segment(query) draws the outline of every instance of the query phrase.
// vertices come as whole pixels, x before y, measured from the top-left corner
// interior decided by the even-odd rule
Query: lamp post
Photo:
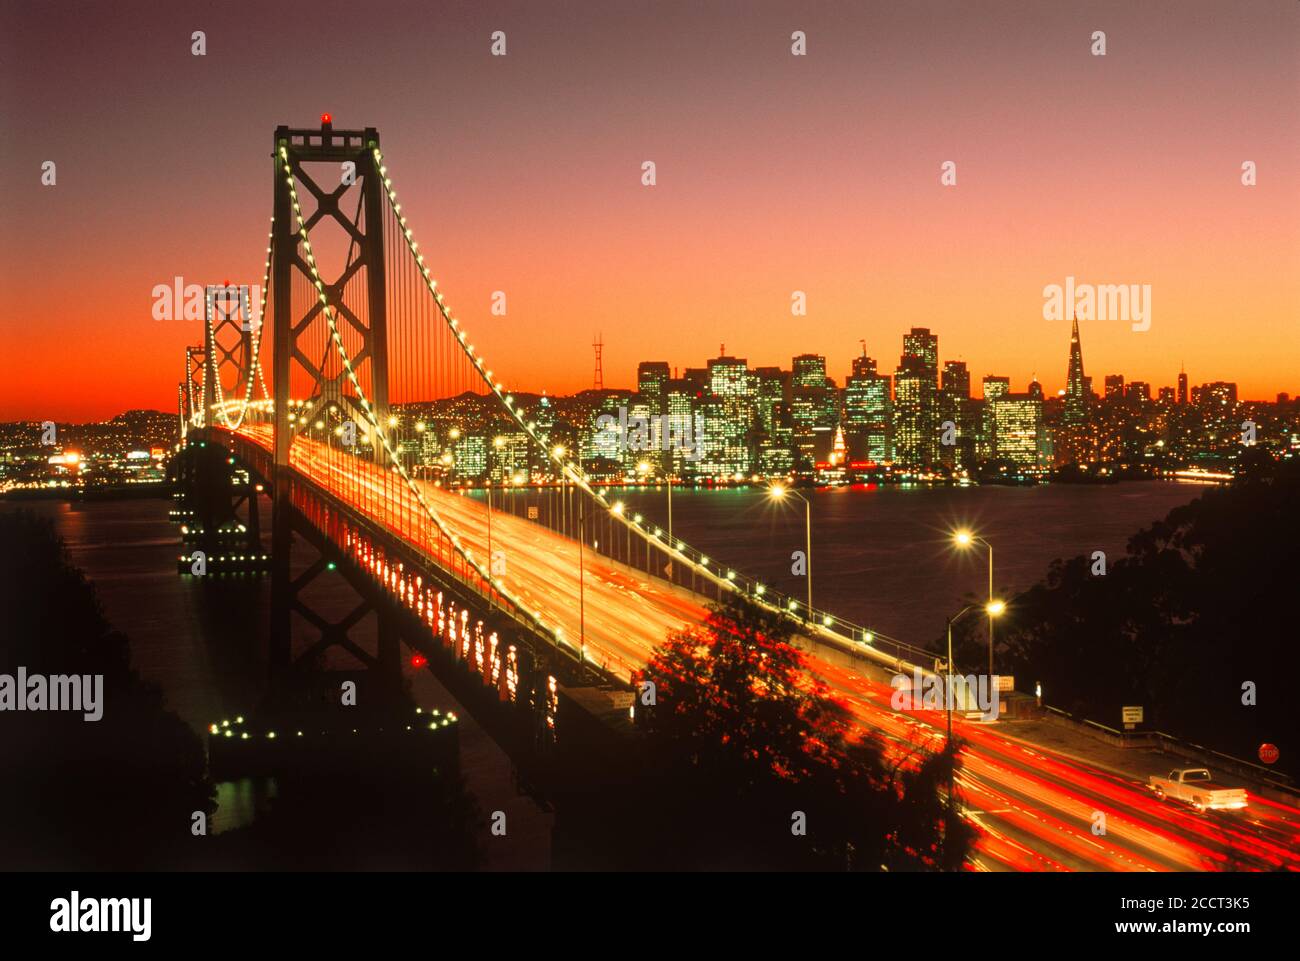
[[[624,513],[625,507],[623,501],[616,501],[611,508],[612,513],[621,517]],[[626,533],[625,543],[627,550],[628,565],[630,568],[630,528]],[[612,546],[616,547],[615,533],[611,532],[611,538]]]
[[[584,565],[583,557],[585,533],[584,526],[585,515],[583,502],[580,498],[578,504],[579,562],[580,639],[581,660],[585,665],[585,598]]]
[[[807,498],[792,489],[788,488],[781,484],[776,484],[769,488],[769,496],[778,501],[783,499],[788,494],[793,495],[805,503],[806,534],[806,547],[805,556],[807,587],[807,618],[811,621],[813,615],[812,596],[811,553],[811,524],[810,503]]]
[[[487,551],[489,566],[489,572],[492,572],[492,530],[491,526],[492,512],[491,494],[492,484],[490,474],[485,480],[485,486],[487,510]]]
[[[559,516],[557,525],[554,508],[551,512],[552,529],[565,533],[565,503],[564,499],[565,487],[565,473],[563,461],[567,452],[565,447],[561,445],[555,445],[551,451],[552,456],[558,466],[558,483],[556,491],[556,498],[559,503]]]
[[[672,494],[673,478],[670,471],[665,477],[667,490],[668,525],[667,529],[669,545],[673,544],[672,528],[673,530],[672,517]]]
[[[955,757],[952,752],[952,680],[953,674],[952,627],[963,615],[979,605],[967,605],[954,615],[947,618],[946,632],[947,642],[947,659],[945,665],[945,683],[944,698],[947,717],[945,749],[949,754],[949,764],[948,805],[950,814],[954,807]],[[1004,602],[991,600],[984,606],[991,623],[993,618],[1004,612],[1005,606]]]
[[[667,545],[670,553],[673,545],[672,524],[672,478],[670,473],[665,476],[667,492]],[[640,461],[637,466],[637,473],[644,479],[648,479],[653,465],[647,461]]]
[[[489,564],[489,570],[491,570],[492,556],[492,546],[491,542],[492,534],[492,499],[491,495],[492,487],[492,475],[489,469],[485,482],[487,513],[487,544]],[[504,437],[498,436],[493,439],[494,448],[499,452],[505,444]]]
[[[579,602],[580,624],[579,632],[580,644],[580,658],[585,664],[585,582],[584,561],[585,513],[582,500],[577,499],[577,526],[579,553]],[[566,450],[562,445],[556,445],[551,452],[553,458],[560,466],[560,490],[562,509],[564,505],[566,488],[565,481],[567,470],[564,461]]]
[[[953,534],[953,542],[960,548],[965,548],[977,543],[987,548],[988,570],[988,583],[987,604],[990,608],[994,604],[993,593],[993,548],[989,542],[967,530],[959,530]],[[989,684],[993,683],[994,669],[994,637],[993,622],[994,616],[991,612],[988,617],[988,664]]]

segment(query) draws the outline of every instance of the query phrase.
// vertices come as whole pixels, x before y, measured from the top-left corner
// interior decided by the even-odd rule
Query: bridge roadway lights
[[[470,612],[471,624],[482,623],[482,637],[498,636],[498,652],[514,647],[515,691],[511,697],[505,667],[493,676],[493,662],[486,655],[479,665],[473,645],[466,654],[463,637],[451,641],[374,577],[353,555],[344,552],[336,562],[340,573],[373,598],[374,609],[390,622],[392,632],[425,661],[418,670],[428,669],[514,762],[518,783],[523,791],[544,798],[547,790],[541,786],[561,732],[578,748],[592,737],[587,728],[588,704],[569,701],[569,692],[576,686],[596,685],[602,680],[591,668],[561,657],[546,642],[529,636],[522,626],[498,609],[485,610],[482,598],[468,591],[445,571],[425,566],[416,555],[403,553],[397,545],[388,545],[387,563],[402,563],[409,576],[419,572],[426,586],[442,594],[450,610]]]

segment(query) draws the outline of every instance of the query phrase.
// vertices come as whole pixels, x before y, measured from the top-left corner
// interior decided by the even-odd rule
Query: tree
[[[192,813],[210,815],[215,808],[201,741],[173,712],[166,710],[160,688],[144,681],[130,668],[130,643],[105,620],[92,587],[72,564],[50,522],[25,511],[0,514],[0,612],[6,628],[0,636],[0,673],[15,677],[22,666],[28,675],[102,675],[102,718],[89,722],[80,712],[32,711],[0,714],[0,765],[7,786],[0,794],[0,862],[6,869],[119,870],[185,866],[193,859]]]
[[[999,628],[1000,662],[1027,679],[1042,680],[1050,703],[1105,723],[1116,723],[1122,704],[1143,704],[1149,725],[1251,760],[1263,740],[1279,745],[1282,769],[1300,773],[1300,746],[1292,713],[1289,680],[1300,671],[1300,648],[1295,644],[1294,595],[1300,576],[1300,461],[1254,456],[1232,486],[1212,490],[1133,536],[1124,557],[1113,562],[1105,575],[1094,575],[1086,557],[1054,561],[1043,581],[1013,599]]]
[[[666,785],[644,809],[659,814],[656,849],[691,866],[784,869],[917,869],[961,865],[971,834],[960,821],[947,825],[949,843],[944,851],[945,804],[939,786],[947,784],[947,756],[912,754],[886,762],[881,742],[860,730],[846,705],[832,696],[825,684],[809,675],[804,656],[791,644],[793,623],[735,597],[713,609],[704,626],[671,634],[642,673],[656,684],[656,703],[642,721],[654,783]],[[800,814],[807,834],[798,833]]]

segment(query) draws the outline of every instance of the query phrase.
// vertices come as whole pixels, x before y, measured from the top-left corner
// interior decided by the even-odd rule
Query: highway
[[[1135,778],[1002,735],[997,726],[954,719],[954,729],[966,742],[958,782],[966,816],[979,832],[970,865],[973,870],[1092,870],[1171,871],[1243,869],[1300,871],[1300,809],[1250,793],[1250,806],[1242,811],[1197,813],[1171,802],[1160,802]],[[583,642],[589,660],[623,677],[644,664],[669,632],[699,625],[707,615],[708,599],[587,550],[582,552],[581,627],[578,543],[538,524],[501,511],[491,512],[491,552],[503,551],[507,569],[500,579],[513,594],[576,645]],[[436,558],[438,534],[399,475],[300,436],[291,447],[291,464],[306,477]],[[829,685],[866,729],[882,737],[889,754],[902,759],[918,747],[938,748],[943,744],[945,716],[941,711],[893,711],[887,675],[804,643],[810,672]],[[489,560],[487,508],[479,500],[420,481],[421,494],[464,545],[485,565]],[[248,425],[238,432],[261,446],[271,448],[271,426]],[[1094,834],[1098,812],[1105,817],[1105,834]]]

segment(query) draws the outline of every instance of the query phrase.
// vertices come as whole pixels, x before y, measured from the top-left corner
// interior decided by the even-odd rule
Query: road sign
[[[1258,752],[1258,756],[1263,763],[1271,765],[1277,761],[1280,755],[1279,749],[1273,743],[1265,743],[1260,745]]]
[[[1122,718],[1124,725],[1128,725],[1140,723],[1144,722],[1144,708],[1141,706],[1124,706],[1122,709]]]

